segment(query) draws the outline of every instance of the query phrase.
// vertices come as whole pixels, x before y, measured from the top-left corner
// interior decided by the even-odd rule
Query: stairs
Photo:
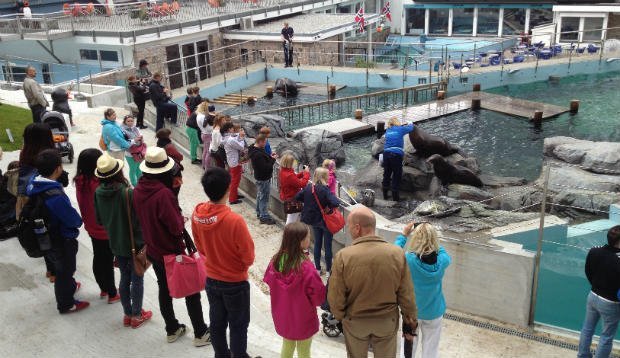
[[[250,96],[242,95],[234,93],[229,93],[231,94],[226,94],[225,96],[219,97],[212,100],[213,103],[229,105],[236,105],[247,104],[249,98],[255,98],[254,96]]]

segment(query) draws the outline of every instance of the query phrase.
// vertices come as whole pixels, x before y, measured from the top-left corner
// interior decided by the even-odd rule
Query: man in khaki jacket
[[[49,105],[42,89],[35,79],[36,73],[36,69],[29,65],[26,70],[26,77],[23,82],[23,88],[24,94],[27,100],[32,113],[33,123],[41,122],[41,116],[45,113],[47,105]]]
[[[328,297],[330,308],[335,318],[341,321],[343,326],[348,357],[354,358],[367,357],[369,345],[372,345],[375,357],[395,357],[400,308],[405,322],[411,325],[414,331],[417,327],[417,312],[412,281],[403,250],[375,235],[376,220],[372,211],[365,207],[355,208],[349,215],[347,225],[354,244],[339,251],[334,258],[329,284]]]

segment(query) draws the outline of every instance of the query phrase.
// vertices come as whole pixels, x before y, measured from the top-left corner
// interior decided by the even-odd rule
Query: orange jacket
[[[248,268],[253,264],[255,257],[254,245],[253,241],[243,217],[232,211],[226,204],[215,204],[211,202],[205,202],[197,205],[192,215],[192,231],[196,246],[199,252],[205,256],[207,277],[220,281],[231,282],[238,282],[248,280]]]

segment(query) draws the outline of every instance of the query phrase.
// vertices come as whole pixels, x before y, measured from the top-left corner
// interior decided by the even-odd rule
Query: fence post
[[[89,79],[91,91],[91,94],[95,94],[94,93],[92,78],[92,72],[93,71],[89,70]]]
[[[535,259],[534,274],[532,288],[532,292],[530,304],[529,321],[529,326],[532,326],[534,322],[535,310],[537,299],[538,284],[540,267],[540,261],[542,250],[542,243],[544,235],[544,226],[546,210],[547,196],[549,178],[550,166],[548,163],[544,170],[543,189],[543,196],[541,204],[537,248]]]

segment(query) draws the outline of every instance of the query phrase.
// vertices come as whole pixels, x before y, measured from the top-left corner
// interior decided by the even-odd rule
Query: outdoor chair
[[[500,64],[500,57],[498,54],[497,56],[491,57],[489,60],[490,65],[495,66]]]
[[[582,48],[577,47],[576,50],[577,53],[579,54],[583,54],[586,48],[584,47],[580,47]]]
[[[509,64],[513,63],[513,59],[504,58],[503,61],[504,64]]]
[[[543,49],[538,52],[538,58],[540,59],[547,60],[551,59],[552,55],[552,51],[548,49]]]
[[[553,56],[556,56],[562,53],[562,46],[560,45],[554,45],[552,50]]]
[[[458,62],[453,62],[452,64],[454,69],[460,69],[462,66],[462,64]]]
[[[593,54],[597,53],[600,48],[600,47],[592,45],[594,44],[589,44],[587,48],[588,53]]]
[[[514,57],[513,58],[513,62],[516,63],[520,63],[524,62],[525,58],[525,56],[519,55]]]

